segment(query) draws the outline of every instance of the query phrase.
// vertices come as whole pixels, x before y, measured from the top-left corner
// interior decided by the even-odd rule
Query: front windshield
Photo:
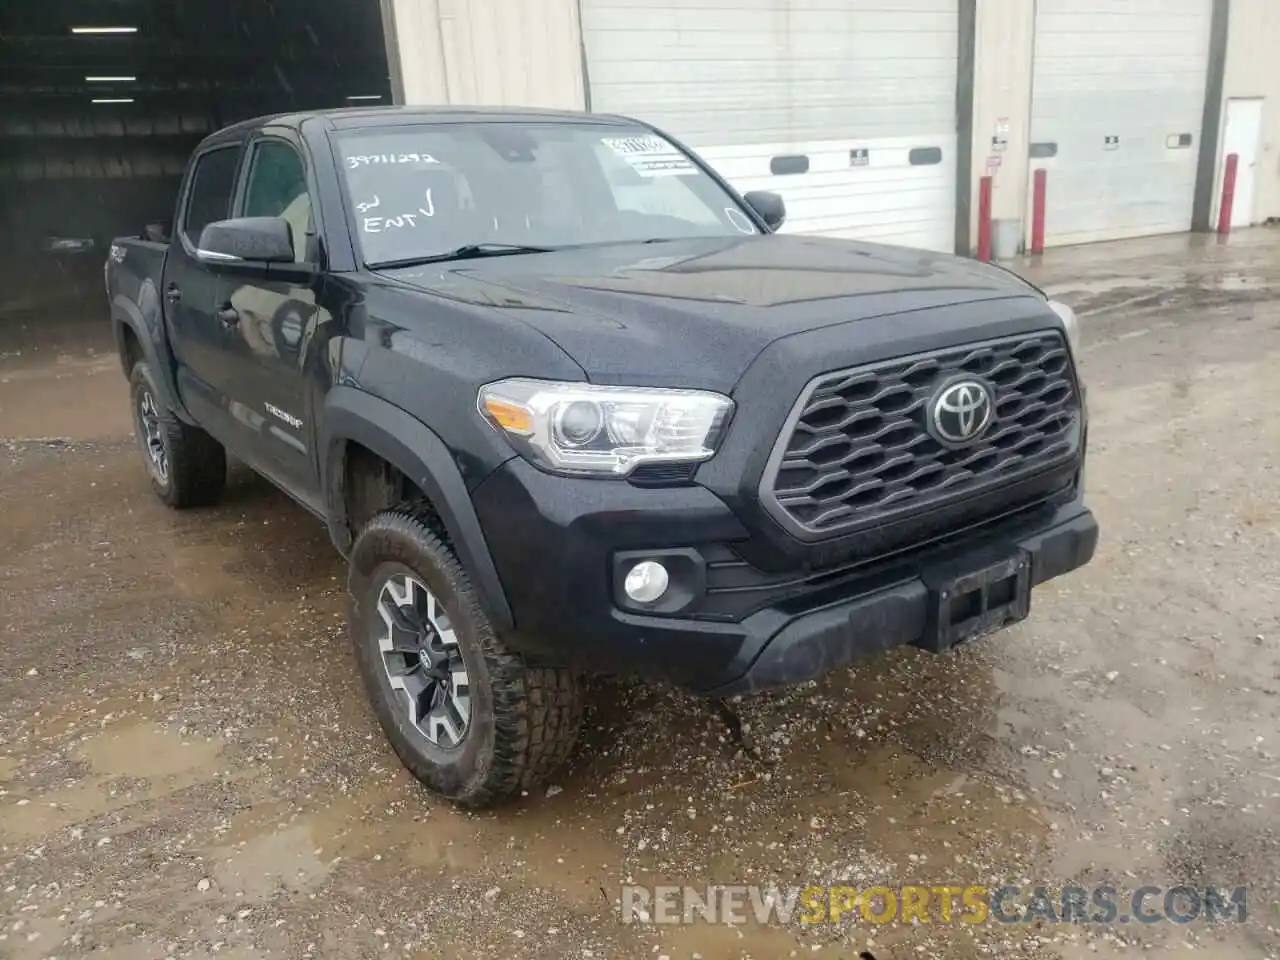
[[[549,247],[754,234],[759,231],[724,189],[668,141],[640,127],[588,123],[488,122],[373,128],[345,133],[336,138],[359,245],[365,262],[372,265],[441,255],[471,243]]]

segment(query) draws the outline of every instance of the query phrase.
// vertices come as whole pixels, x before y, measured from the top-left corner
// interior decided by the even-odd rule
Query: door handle
[[[231,304],[226,304],[217,310],[215,315],[220,322],[227,326],[233,326],[239,323],[240,316],[237,310]]]
[[[182,295],[180,288],[174,284],[170,284],[165,291],[165,298],[168,303],[175,305],[181,301]]]

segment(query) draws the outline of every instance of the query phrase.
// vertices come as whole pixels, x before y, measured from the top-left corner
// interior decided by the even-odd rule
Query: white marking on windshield
[[[415,163],[438,164],[438,160],[428,153],[402,153],[400,154],[361,155],[347,157],[347,165],[349,169],[356,169],[363,165],[386,164],[400,164]]]
[[[419,207],[416,212],[408,212],[396,215],[364,217],[361,228],[364,233],[380,233],[407,226],[416,229],[418,215],[432,219],[435,215],[435,208],[430,187],[425,192],[425,207]],[[372,202],[357,203],[357,208],[362,215],[379,206],[381,201],[375,196]]]
[[[726,207],[725,212],[729,221],[736,229],[745,234],[755,234],[756,230],[747,217],[739,210],[730,207]]]

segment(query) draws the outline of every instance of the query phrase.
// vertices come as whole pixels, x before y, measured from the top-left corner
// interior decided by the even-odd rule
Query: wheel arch
[[[151,370],[162,401],[178,417],[189,424],[193,422],[180,401],[170,354],[166,344],[158,339],[155,321],[149,321],[142,308],[124,295],[116,295],[111,302],[111,317],[114,339],[123,371],[126,377],[130,375],[132,366],[140,359],[147,362]],[[159,338],[164,335],[160,329]]]
[[[352,387],[340,385],[330,390],[325,400],[319,445],[326,511],[330,535],[339,552],[347,556],[355,539],[348,514],[347,465],[351,445],[358,445],[398,470],[431,503],[458,557],[473,582],[486,615],[498,630],[508,631],[514,627],[513,617],[466,484],[447,445],[429,427],[396,405]]]

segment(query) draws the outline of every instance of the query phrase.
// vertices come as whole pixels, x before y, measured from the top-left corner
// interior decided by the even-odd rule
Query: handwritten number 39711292
[[[427,188],[423,205],[415,211],[385,217],[368,215],[370,211],[380,207],[380,199],[376,194],[371,201],[357,203],[357,209],[363,217],[362,231],[366,233],[379,233],[407,226],[416,228],[419,215],[426,218],[435,217],[435,210],[431,188]]]

